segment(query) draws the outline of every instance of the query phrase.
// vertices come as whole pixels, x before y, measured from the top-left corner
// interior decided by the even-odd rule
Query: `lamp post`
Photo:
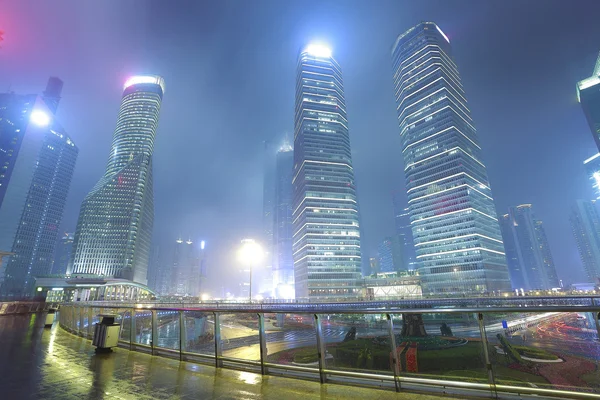
[[[249,297],[250,303],[252,300],[252,269],[254,265],[262,261],[264,256],[264,252],[262,248],[255,240],[251,239],[244,239],[241,241],[242,245],[238,253],[238,258],[241,262],[249,265]]]

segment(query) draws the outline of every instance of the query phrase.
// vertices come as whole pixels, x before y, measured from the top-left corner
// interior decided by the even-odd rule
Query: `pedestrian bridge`
[[[450,393],[460,398],[468,396],[502,398],[530,397],[600,399],[598,320],[599,305],[596,297],[578,297],[455,299],[423,299],[418,301],[335,303],[255,303],[241,304],[219,303],[132,303],[98,302],[62,304],[59,315],[61,328],[90,340],[99,314],[114,313],[120,325],[119,348],[219,368],[240,370],[264,376],[282,376],[329,384],[374,387],[392,392],[413,392]]]

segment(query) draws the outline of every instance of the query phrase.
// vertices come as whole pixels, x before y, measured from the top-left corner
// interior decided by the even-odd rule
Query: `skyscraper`
[[[152,158],[155,137],[164,90],[164,81],[162,77],[149,75],[132,77],[125,84],[115,132],[105,174],[84,199],[81,208],[74,240],[74,252],[69,272],[121,277],[146,285],[154,216]]]
[[[392,47],[395,91],[410,215],[418,266],[425,292],[438,294],[471,292],[480,293],[511,290],[501,234],[490,187],[475,128],[472,121],[457,67],[452,57],[449,39],[434,22],[422,22],[399,36]]]
[[[341,68],[328,49],[318,45],[310,45],[300,53],[297,66],[294,143],[293,253],[294,261],[296,298],[329,299],[360,296],[361,259],[358,206],[351,153]]]
[[[55,254],[54,261],[51,273],[64,275],[66,273],[71,256],[74,237],[74,233],[67,233],[66,231],[58,241],[56,248]]]
[[[387,237],[379,244],[378,249],[379,272],[386,273],[396,272],[408,269],[404,262],[402,251],[403,249],[403,244],[399,235],[394,235],[396,236]]]
[[[398,191],[394,191],[393,196],[394,219],[396,235],[398,236],[402,246],[402,251],[403,263],[402,270],[414,270],[416,267],[416,258],[414,242],[412,232],[412,228],[410,222],[410,211],[405,205],[404,196]]]
[[[78,153],[78,149],[58,122],[55,115],[63,81],[51,77],[44,96],[32,95],[19,95],[12,93],[0,94],[0,251],[9,251],[14,254],[4,260],[0,276],[4,275],[4,281],[0,291],[3,296],[15,298],[28,297],[33,294],[34,276],[50,274],[60,225]],[[51,102],[47,93],[53,95]]]
[[[199,296],[200,276],[200,255],[196,248],[196,244],[190,239],[184,241],[179,237],[176,242],[171,270],[171,285],[170,294],[181,296]]]
[[[600,276],[600,216],[597,209],[596,201],[577,200],[571,209],[570,218],[571,227],[585,272],[590,282],[596,282]]]
[[[577,83],[577,96],[583,110],[599,151],[600,151],[600,54],[599,54],[592,76]]]
[[[502,217],[501,221],[502,231],[511,281],[513,288],[518,289],[523,288],[527,290],[542,289],[546,290],[558,287],[558,278],[543,226],[542,221],[534,219],[531,204],[523,204],[516,207],[509,208],[509,212]]]
[[[292,185],[293,171],[293,148],[289,145],[284,145],[279,150],[276,157],[275,192],[274,215],[274,225],[273,236],[274,234],[273,285],[276,298],[294,298],[294,268],[292,248],[293,237],[292,216],[292,209],[293,189]]]

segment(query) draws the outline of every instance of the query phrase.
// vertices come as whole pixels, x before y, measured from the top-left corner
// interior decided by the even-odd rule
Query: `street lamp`
[[[249,297],[250,303],[252,300],[252,270],[253,266],[261,262],[264,256],[264,252],[262,248],[255,240],[251,239],[244,239],[241,241],[242,245],[238,252],[238,260],[244,263],[249,265],[249,276],[250,280],[249,285]]]

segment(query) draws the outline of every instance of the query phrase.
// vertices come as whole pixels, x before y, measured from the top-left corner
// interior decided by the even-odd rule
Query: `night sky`
[[[122,84],[131,74],[161,74],[167,82],[154,154],[155,241],[168,256],[177,235],[206,240],[209,253],[209,285],[217,295],[222,287],[232,291],[240,275],[233,251],[243,236],[257,237],[261,234],[263,140],[276,140],[293,131],[295,72],[298,51],[313,39],[329,44],[343,71],[352,150],[364,231],[364,255],[375,255],[377,242],[393,232],[392,190],[404,188],[399,132],[394,102],[390,51],[396,36],[422,20],[435,21],[450,39],[481,142],[498,213],[503,214],[509,206],[532,202],[536,216],[544,222],[560,278],[568,282],[586,281],[568,222],[569,207],[576,198],[593,198],[582,161],[595,153],[596,147],[576,97],[575,82],[591,75],[600,46],[599,1],[295,1],[68,1],[0,0],[0,30],[5,32],[0,51],[0,91],[41,94],[49,76],[59,76],[65,83],[58,118],[80,149],[62,229],[74,231],[81,202],[104,172],[120,102]]]

